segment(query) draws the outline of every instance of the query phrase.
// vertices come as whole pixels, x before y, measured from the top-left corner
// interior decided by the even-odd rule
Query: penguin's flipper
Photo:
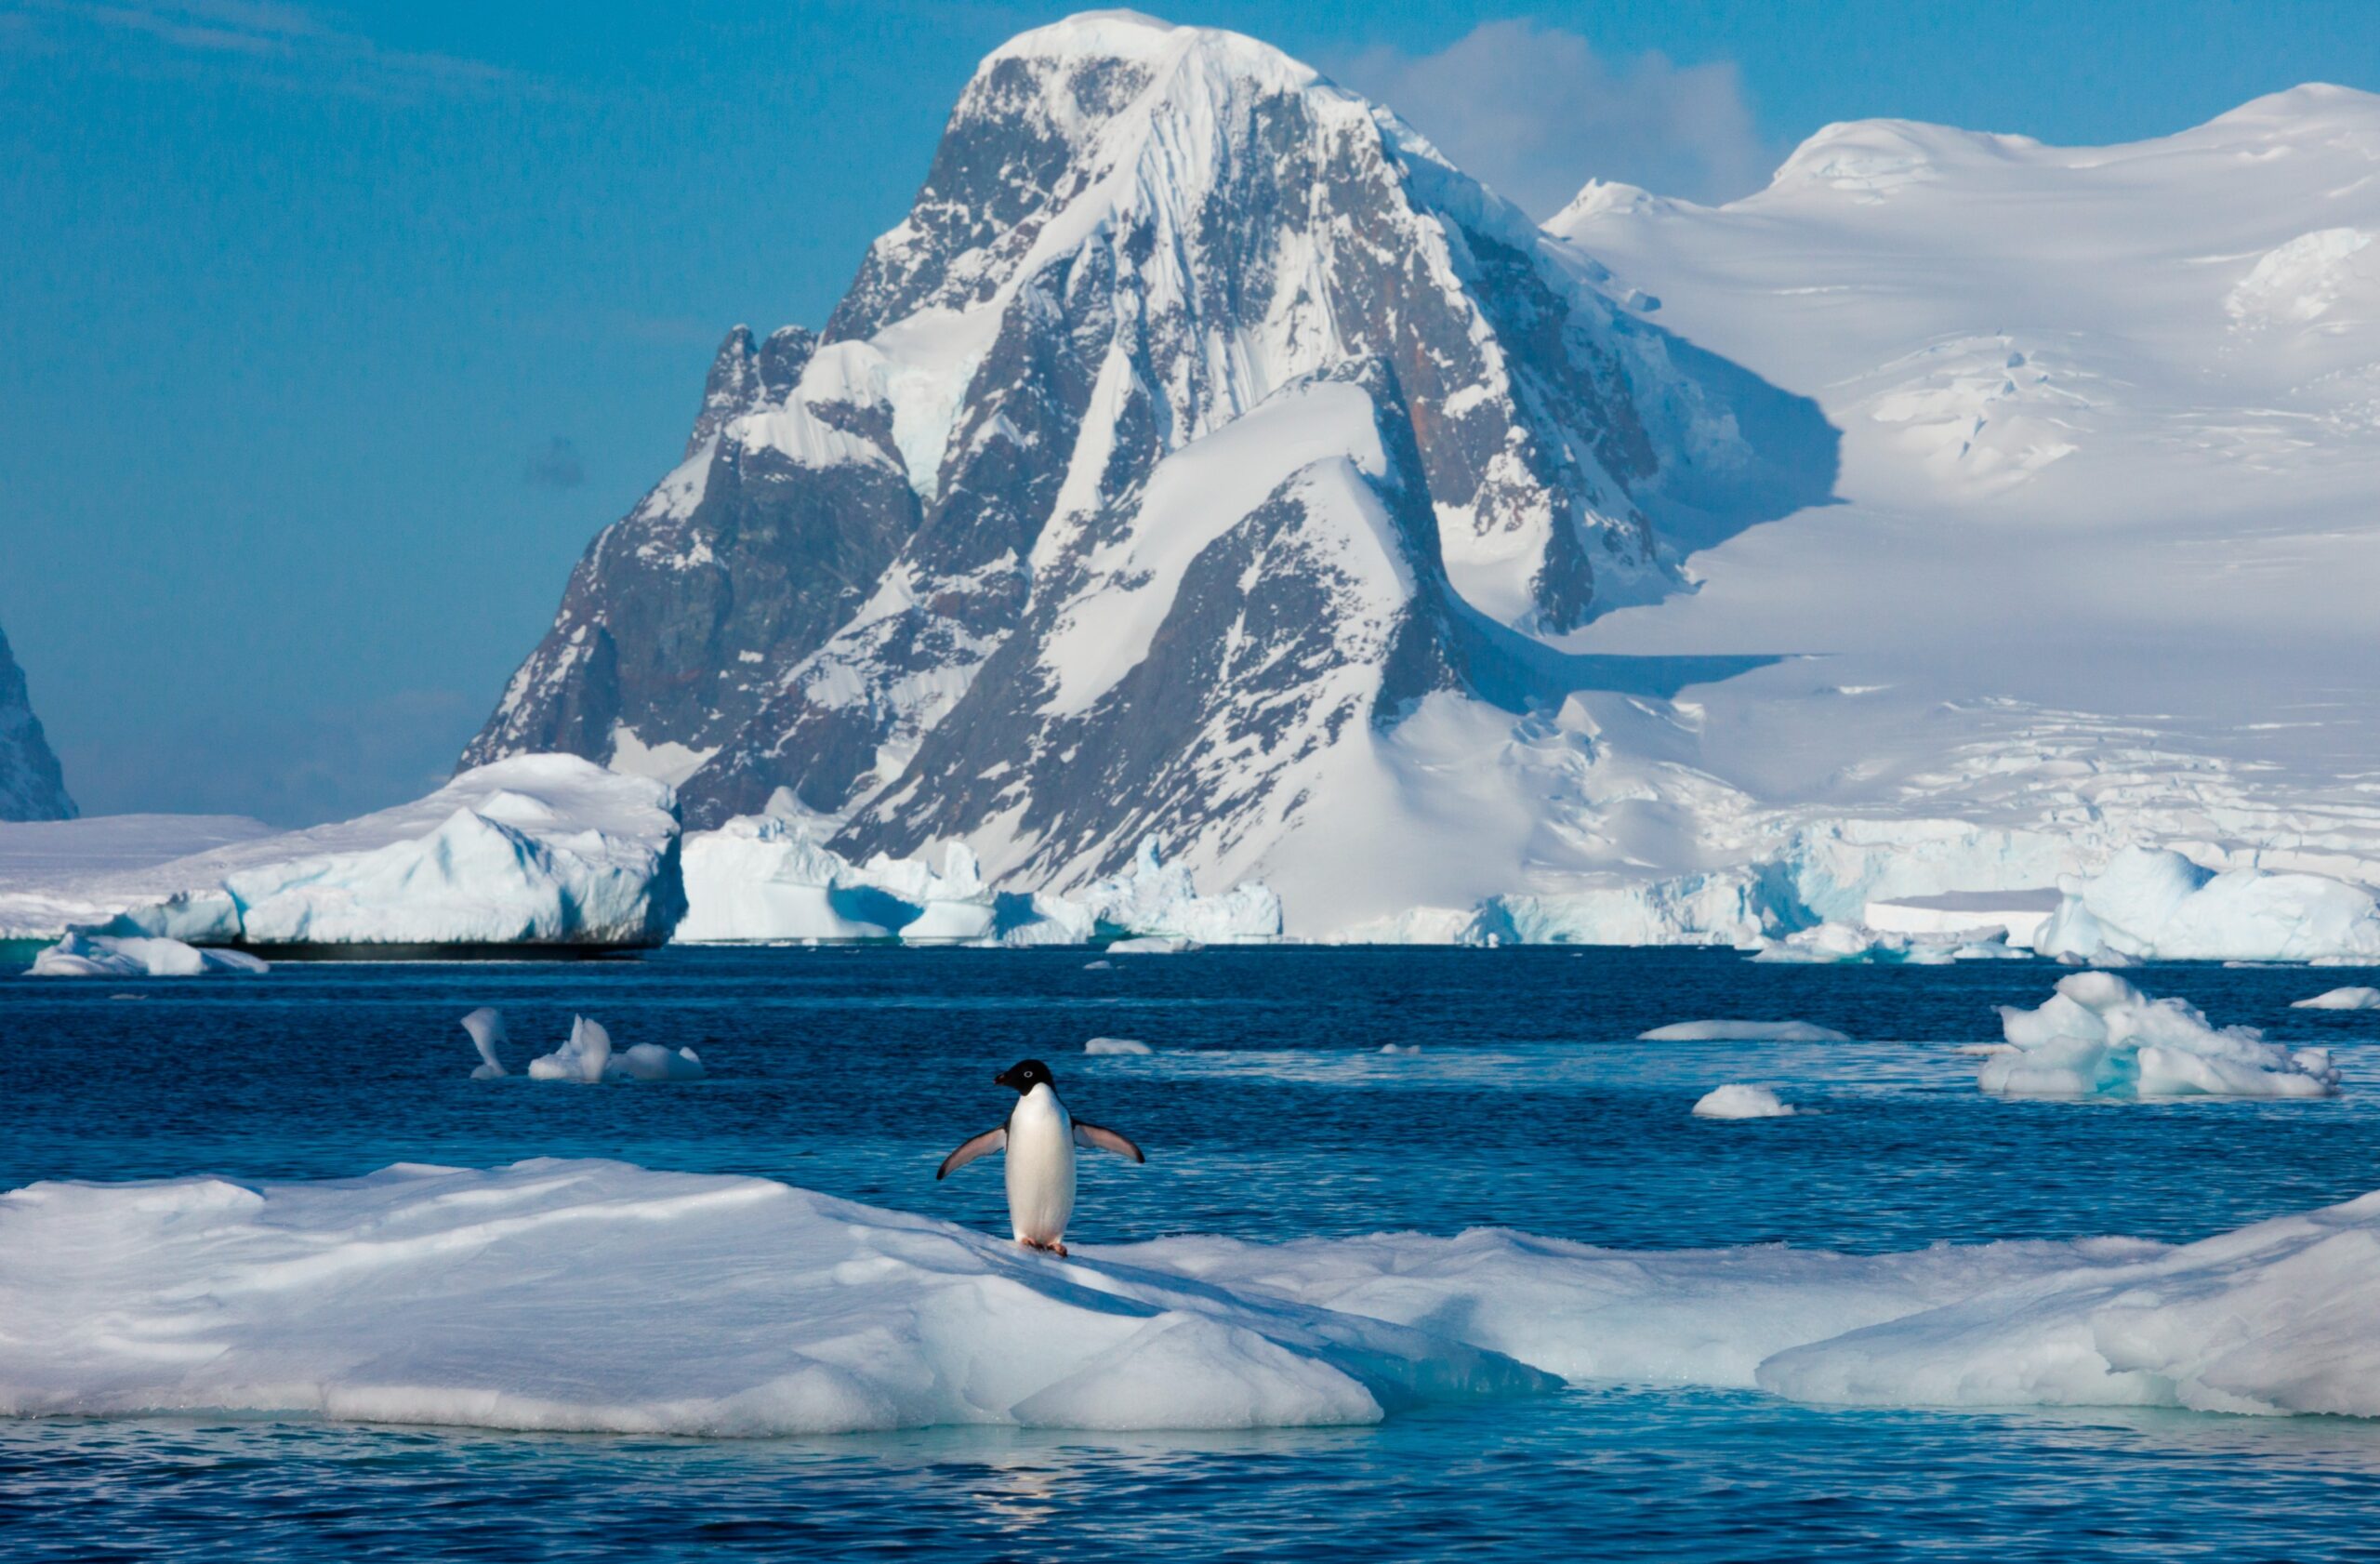
[[[1146,1158],[1141,1148],[1128,1137],[1117,1132],[1076,1119],[1072,1120],[1073,1140],[1079,1146],[1103,1150],[1126,1158],[1137,1163],[1145,1163]]]
[[[1000,1126],[983,1133],[964,1142],[944,1160],[936,1173],[937,1181],[968,1163],[987,1153],[1004,1148],[1007,1139],[1006,1126]]]

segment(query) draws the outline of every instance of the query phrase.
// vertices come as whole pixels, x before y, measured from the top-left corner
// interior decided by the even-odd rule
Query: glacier
[[[256,1413],[489,1427],[755,1437],[958,1424],[1090,1429],[1239,1428],[1368,1423],[1424,1404],[1535,1394],[1563,1382],[1756,1389],[1799,1400],[1885,1406],[2165,1406],[2238,1413],[2380,1416],[2380,1193],[2176,1246],[2123,1238],[1989,1243],[1862,1255],[1776,1246],[1654,1252],[1611,1250],[1497,1228],[1253,1243],[1206,1235],[1081,1248],[1064,1262],[952,1225],[751,1177],[654,1172],[619,1162],[536,1160],[484,1171],[403,1163],[357,1179],[256,1185],[204,1176],[126,1185],[40,1183],[0,1194],[0,1414]]]

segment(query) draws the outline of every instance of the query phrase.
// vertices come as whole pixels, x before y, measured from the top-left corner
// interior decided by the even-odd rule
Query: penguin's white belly
[[[1069,1116],[1045,1084],[1021,1098],[1009,1121],[1005,1159],[1005,1180],[1014,1234],[1018,1240],[1045,1245],[1059,1242],[1070,1218],[1076,1193],[1075,1154]]]

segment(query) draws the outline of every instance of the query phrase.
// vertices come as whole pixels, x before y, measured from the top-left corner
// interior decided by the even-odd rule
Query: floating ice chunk
[[[656,1173],[616,1163],[534,1160],[485,1173],[405,1164],[351,1181],[246,1186],[209,1178],[120,1186],[40,1184],[0,1197],[0,1416],[211,1409],[517,1428],[758,1437],[957,1424],[1129,1429],[1365,1424],[1413,1404],[1538,1392],[1556,1383],[1547,1374],[1448,1336],[1258,1290],[1224,1291],[1131,1259],[1059,1261],[944,1222],[852,1203],[761,1179]]]
[[[1199,941],[1173,936],[1139,936],[1117,940],[1106,948],[1111,954],[1175,954],[1191,952],[1203,948]]]
[[[1802,1020],[1759,1021],[1718,1019],[1674,1023],[1637,1034],[1640,1040],[1672,1041],[1749,1040],[1813,1043],[1851,1042],[1847,1034]]]
[[[1147,1043],[1136,1040],[1107,1037],[1096,1037],[1088,1040],[1084,1047],[1085,1054],[1091,1055],[1121,1056],[1151,1055],[1153,1051]]]
[[[615,1054],[607,1029],[588,1018],[575,1016],[571,1034],[560,1049],[532,1060],[526,1072],[532,1080],[570,1081],[589,1084],[606,1081],[681,1081],[704,1079],[706,1071],[697,1054],[690,1047],[672,1050],[646,1042]]]
[[[2355,1011],[2380,1010],[2380,988],[2366,987],[2347,987],[2329,990],[2320,995],[2293,1002],[2292,1008],[2319,1010]]]
[[[1693,1116],[1721,1120],[1743,1120],[1792,1116],[1797,1109],[1781,1101],[1770,1088],[1739,1083],[1728,1083],[1715,1088],[1696,1102],[1691,1110]]]
[[[1414,1055],[1421,1052],[1421,1046],[1418,1044],[1408,1044],[1383,1043],[1378,1053],[1386,1055]]]
[[[2107,972],[2086,972],[2061,979],[2052,999],[2035,1010],[2000,1009],[2008,1050],[1987,1058],[1978,1079],[1985,1091],[2017,1096],[2096,1096],[2131,1099],[2199,1094],[2305,1099],[2334,1093],[2340,1078],[2325,1049],[2291,1050],[2263,1041],[2259,1031],[2243,1026],[2214,1029],[2201,1012],[2179,999],[2149,1000],[2129,983]]]
[[[459,1024],[471,1039],[482,1061],[472,1071],[471,1080],[487,1080],[506,1077],[509,1072],[498,1053],[509,1041],[501,1012],[483,1006],[462,1017]]]
[[[1113,963],[1107,960],[1102,959],[1091,961],[1085,964],[1084,971],[1103,971],[1113,970]]]
[[[261,974],[269,970],[267,962],[243,952],[218,948],[200,948],[171,938],[103,935],[71,930],[61,941],[35,955],[28,975],[79,977],[177,976]]]
[[[634,1045],[615,1056],[607,1067],[611,1076],[643,1081],[683,1081],[705,1079],[706,1071],[696,1053],[688,1046],[672,1051],[654,1042]]]
[[[1763,962],[1819,964],[1850,963],[1937,965],[1964,960],[2024,958],[2028,953],[2008,948],[2003,928],[1994,925],[1946,934],[1920,934],[1889,932],[1830,921],[1778,940],[1763,939],[1752,960]]]
[[[530,1079],[544,1080],[569,1080],[583,1083],[597,1083],[603,1080],[612,1051],[608,1031],[599,1024],[579,1016],[574,1016],[572,1030],[564,1044],[553,1053],[532,1059],[527,1070]]]
[[[2035,936],[2041,954],[2098,961],[2122,958],[2177,960],[2358,961],[2380,964],[2380,907],[2364,888],[2316,875],[2241,870],[2219,873],[2202,868],[2176,852],[2134,847],[2116,854],[2101,875],[2065,881],[2063,900]]]

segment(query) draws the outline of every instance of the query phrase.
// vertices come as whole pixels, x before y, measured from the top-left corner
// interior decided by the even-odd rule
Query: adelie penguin
[[[1118,1133],[1072,1117],[1057,1096],[1048,1066],[1029,1058],[996,1075],[995,1081],[1020,1093],[1006,1123],[967,1140],[945,1158],[935,1174],[938,1180],[988,1152],[1006,1149],[1005,1181],[1014,1235],[1018,1243],[1064,1256],[1066,1252],[1061,1240],[1074,1205],[1077,1186],[1075,1146],[1102,1149],[1144,1164],[1145,1155],[1130,1139]]]

